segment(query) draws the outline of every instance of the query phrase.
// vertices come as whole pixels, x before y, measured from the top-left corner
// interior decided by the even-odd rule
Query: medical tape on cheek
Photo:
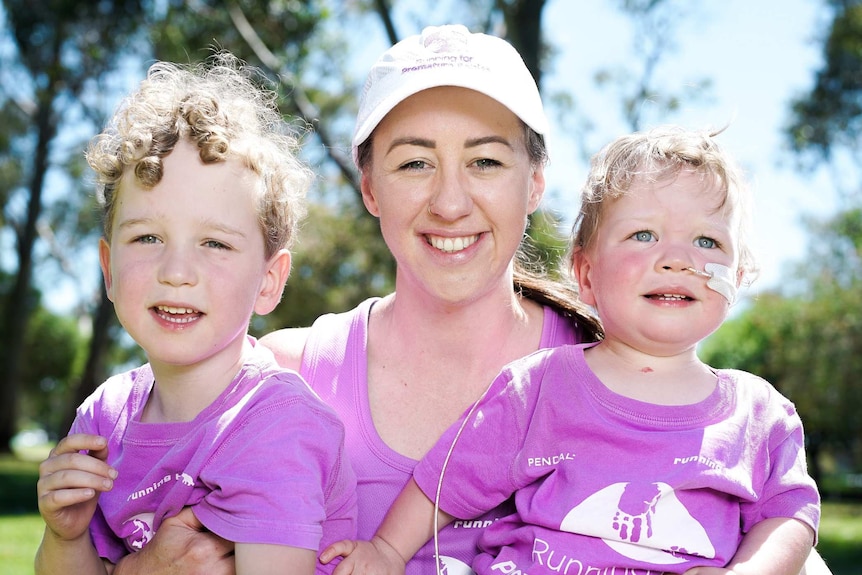
[[[735,273],[729,267],[715,263],[705,263],[705,270],[710,276],[707,282],[708,287],[719,293],[727,299],[729,304],[733,304],[737,295],[736,277]]]

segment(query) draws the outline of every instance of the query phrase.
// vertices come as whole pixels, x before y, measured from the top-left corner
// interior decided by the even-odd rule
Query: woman
[[[262,338],[284,366],[297,368],[319,395],[334,407],[345,423],[347,449],[358,478],[359,538],[370,538],[416,463],[452,423],[476,401],[505,364],[537,350],[601,337],[596,321],[578,307],[572,286],[529,275],[516,260],[528,216],[536,209],[544,192],[545,136],[548,128],[537,87],[517,52],[500,38],[470,33],[462,26],[431,27],[394,45],[374,64],[363,92],[353,143],[354,158],[362,174],[362,198],[370,212],[380,219],[381,231],[397,263],[395,294],[368,300],[348,313],[321,317],[311,328],[281,330]],[[163,526],[143,552],[119,564],[116,573],[170,572],[220,574],[232,572],[228,545],[212,536],[200,537],[193,513],[185,512]],[[466,574],[482,527],[506,510],[495,510],[489,516],[445,528],[440,535],[441,560],[450,575]],[[408,564],[408,575],[436,574],[430,544]]]

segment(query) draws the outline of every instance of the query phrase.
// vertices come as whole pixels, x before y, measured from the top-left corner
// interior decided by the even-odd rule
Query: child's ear
[[[595,306],[596,302],[592,288],[591,281],[591,274],[592,264],[586,251],[581,247],[574,247],[572,255],[572,270],[576,281],[578,285],[579,300],[587,305]]]
[[[737,269],[736,287],[739,288],[742,286],[745,281],[746,272],[741,265]]]
[[[99,240],[99,258],[105,287],[107,295],[110,301],[114,301],[112,290],[113,286],[111,269],[110,264],[110,246],[104,237]]]
[[[291,259],[291,253],[286,249],[281,249],[269,261],[265,274],[261,282],[261,287],[254,308],[254,312],[259,315],[266,315],[276,308],[282,297],[286,282],[290,273]]]

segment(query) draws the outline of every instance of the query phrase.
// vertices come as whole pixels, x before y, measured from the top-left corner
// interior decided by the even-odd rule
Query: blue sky
[[[825,216],[835,211],[838,202],[826,173],[807,176],[794,169],[793,158],[783,147],[781,128],[787,122],[790,98],[809,89],[821,61],[821,40],[828,15],[825,0],[726,0],[693,3],[676,2],[685,9],[673,34],[676,50],[659,68],[660,83],[672,90],[685,83],[707,78],[712,82],[710,99],[686,106],[680,111],[663,119],[696,128],[731,125],[719,139],[739,159],[753,184],[756,201],[754,242],[761,267],[761,276],[747,294],[779,285],[790,261],[800,261],[810,240],[800,223],[802,215]],[[617,2],[551,0],[544,12],[547,39],[561,50],[543,83],[544,97],[557,90],[571,90],[579,107],[589,115],[596,129],[588,135],[588,147],[595,150],[628,128],[622,123],[617,100],[598,89],[592,77],[598,69],[623,65],[632,55],[632,23],[616,9]],[[575,210],[578,191],[587,167],[575,157],[577,151],[564,130],[552,135],[548,179],[553,189],[547,203],[569,221]]]

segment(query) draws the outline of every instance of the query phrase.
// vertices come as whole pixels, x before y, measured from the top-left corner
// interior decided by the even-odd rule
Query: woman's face
[[[507,108],[493,99],[471,90],[453,87],[439,87],[420,92],[401,102],[379,124],[373,134],[371,164],[362,177],[363,199],[369,211],[379,218],[383,236],[398,265],[396,291],[417,290],[427,296],[453,303],[469,302],[497,290],[512,291],[512,259],[525,231],[527,216],[537,208],[544,190],[543,166],[531,165],[525,144],[525,129],[521,121]]]

